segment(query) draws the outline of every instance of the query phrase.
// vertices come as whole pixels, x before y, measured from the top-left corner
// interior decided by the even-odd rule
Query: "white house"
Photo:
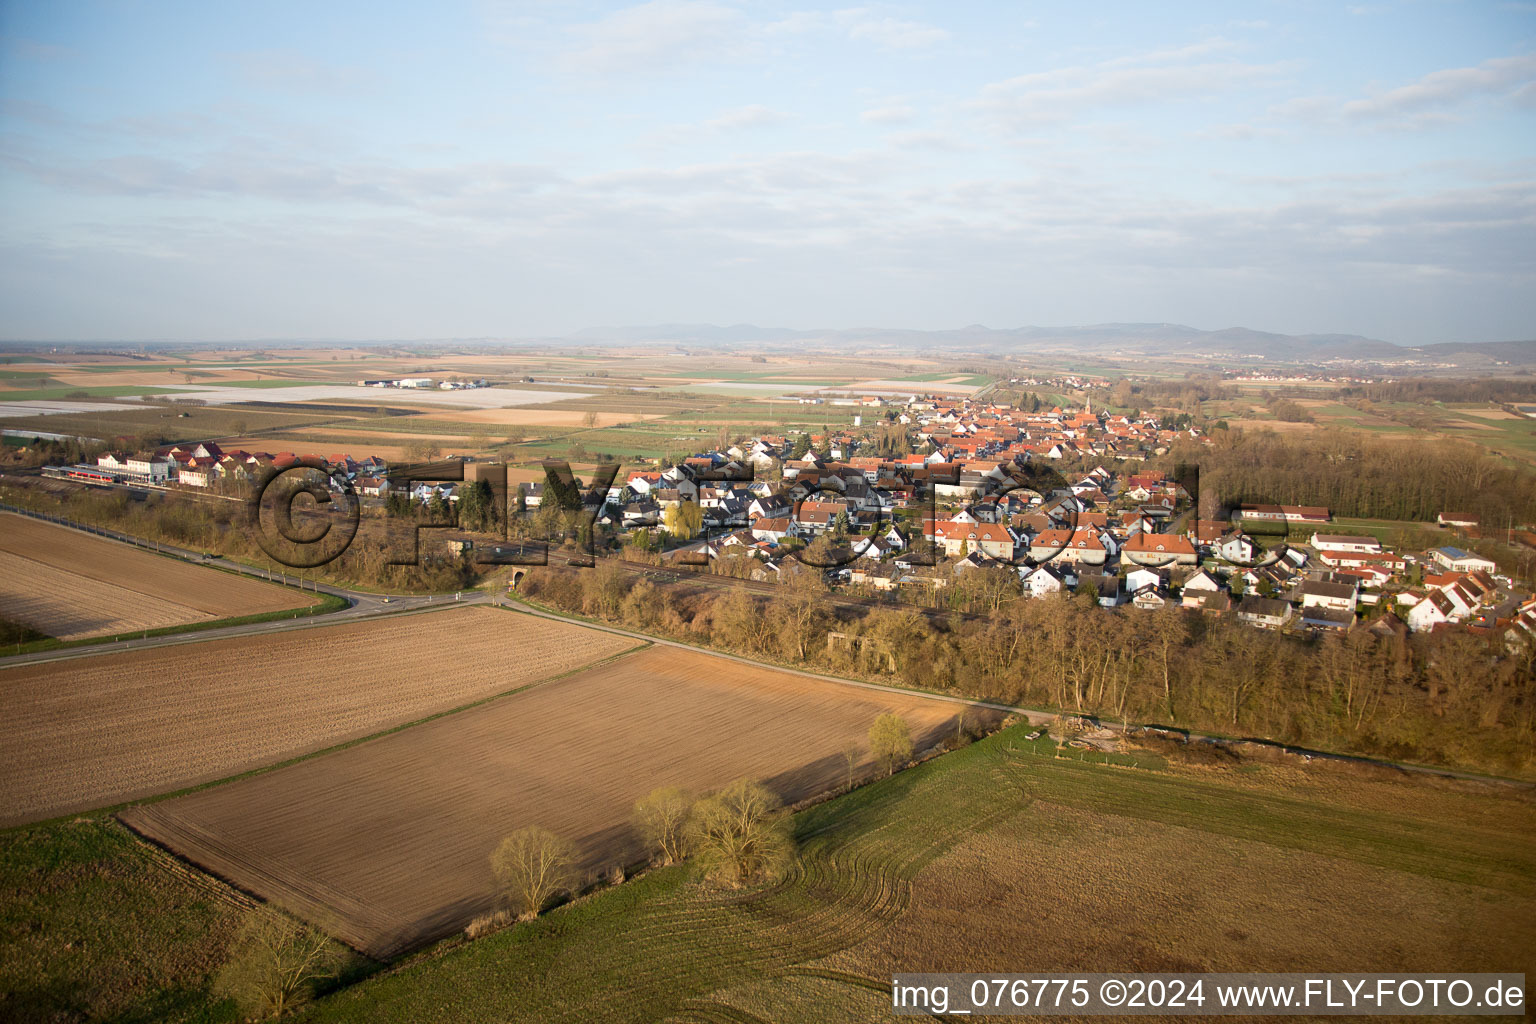
[[[1243,598],[1237,609],[1237,617],[1244,622],[1261,628],[1274,629],[1282,628],[1291,619],[1292,607],[1287,601],[1250,595]]]
[[[1167,585],[1167,577],[1166,573],[1147,567],[1139,567],[1127,573],[1125,578],[1127,589],[1134,595],[1148,586],[1159,590]]]
[[[1184,583],[1182,589],[1187,592],[1194,591],[1219,592],[1226,588],[1225,581],[1210,571],[1201,569],[1189,577]]]
[[[1419,632],[1430,630],[1438,624],[1459,621],[1460,616],[1447,596],[1442,592],[1435,592],[1416,604],[1408,611],[1405,621],[1410,631]]]
[[[1235,532],[1222,538],[1216,546],[1217,551],[1221,558],[1236,565],[1250,565],[1257,560],[1258,549],[1251,539],[1239,532]]]
[[[1311,546],[1321,553],[1379,553],[1383,550],[1378,539],[1372,536],[1342,535],[1315,533],[1311,541]]]
[[[1432,558],[1439,564],[1448,570],[1456,572],[1474,572],[1480,570],[1491,573],[1497,570],[1497,564],[1491,560],[1452,546],[1444,546],[1430,552]]]
[[[1314,580],[1303,582],[1295,591],[1303,609],[1315,607],[1351,612],[1355,611],[1358,598],[1357,589],[1353,584]]]
[[[1060,574],[1045,566],[1040,566],[1033,568],[1019,567],[1025,593],[1032,598],[1046,597],[1060,592],[1067,586]]]

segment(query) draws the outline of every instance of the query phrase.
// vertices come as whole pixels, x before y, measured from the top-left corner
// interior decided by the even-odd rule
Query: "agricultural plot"
[[[166,792],[261,767],[455,708],[591,663],[631,646],[633,641],[578,626],[542,621],[485,608],[471,608],[10,668],[0,672],[0,825],[11,825]]]
[[[0,615],[23,622],[48,635],[67,640],[306,607],[315,600],[282,587],[205,568],[18,515],[0,513]]]
[[[73,402],[17,403],[0,403],[0,426],[49,432],[75,433],[97,438],[131,437],[147,433],[204,438],[231,434],[242,428],[249,431],[270,430],[336,418],[335,414],[326,415],[317,410],[306,413],[282,413],[252,409],[247,406],[209,407],[109,403]]]
[[[215,873],[306,918],[370,955],[386,958],[459,929],[493,904],[494,890],[488,857],[502,837],[523,826],[542,826],[567,838],[578,848],[581,870],[592,872],[635,861],[644,851],[629,819],[633,802],[657,786],[672,784],[703,792],[744,776],[762,779],[789,802],[839,785],[849,771],[844,751],[856,748],[854,772],[870,771],[865,734],[877,714],[893,709],[908,718],[919,750],[954,728],[957,706],[910,695],[851,688],[701,654],[658,646],[485,705],[252,778],[124,812],[127,824]]]
[[[1529,915],[1536,909],[1536,811],[1526,795],[1489,787],[1340,774],[1336,769],[1259,765],[1225,768],[1160,762],[1142,754],[1136,769],[1056,757],[1053,743],[1026,741],[1023,725],[797,815],[799,866],[780,884],[746,893],[691,884],[687,867],[667,868],[442,956],[422,958],[322,1000],[305,1019],[318,1022],[539,1022],[767,1021],[812,1024],[833,1020],[892,1021],[889,976],[906,970],[1199,971],[1441,971],[1449,949],[1463,970],[1526,971],[1536,951]],[[1349,935],[1345,947],[1319,939]]]
[[[25,624],[42,634],[65,642],[213,620],[214,616],[180,603],[152,598],[128,588],[64,571],[7,551],[0,551],[0,617]]]

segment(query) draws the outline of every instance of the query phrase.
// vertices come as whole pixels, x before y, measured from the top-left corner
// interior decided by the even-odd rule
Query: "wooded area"
[[[897,607],[855,611],[823,601],[815,574],[803,574],[766,601],[738,588],[721,593],[685,592],[634,578],[610,563],[588,570],[534,569],[519,589],[539,602],[639,629],[814,669],[1019,704],[1400,759],[1530,776],[1536,746],[1536,650],[1510,656],[1494,639],[1461,632],[1382,637],[1364,629],[1308,641],[1169,608],[1153,612],[1130,608],[1109,611],[1082,597],[1000,600],[990,617],[978,620],[951,615],[937,623],[915,609]],[[828,644],[832,631],[860,641]]]

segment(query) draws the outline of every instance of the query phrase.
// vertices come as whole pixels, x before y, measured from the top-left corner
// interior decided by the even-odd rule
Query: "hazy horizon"
[[[285,3],[239,12],[185,4],[143,9],[102,2],[0,10],[4,334],[37,343],[556,338],[599,325],[706,323],[826,330],[1160,322],[1294,334],[1354,334],[1403,345],[1536,339],[1536,5],[1361,4],[1337,9],[1286,3],[1181,5],[1175,12],[1119,3],[1084,14],[1049,6],[903,3],[795,8],[701,0],[571,5],[478,1],[421,14],[346,3],[320,11]]]

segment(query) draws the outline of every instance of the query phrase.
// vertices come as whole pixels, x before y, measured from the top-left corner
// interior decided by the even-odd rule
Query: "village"
[[[1003,403],[916,395],[851,398],[873,424],[835,431],[753,436],[667,464],[628,470],[600,494],[588,492],[579,511],[609,550],[643,550],[662,561],[765,582],[812,571],[837,590],[935,606],[971,572],[1007,577],[1024,597],[1087,593],[1103,608],[1180,609],[1231,617],[1256,628],[1300,633],[1364,628],[1382,635],[1456,628],[1504,635],[1511,646],[1536,633],[1536,597],[1492,560],[1452,543],[1413,553],[1388,550],[1377,537],[1335,530],[1327,508],[1266,504],[1238,504],[1221,518],[1201,519],[1185,483],[1143,467],[1180,440],[1204,441],[1199,428],[1167,429],[1155,419],[1056,407],[1027,412]],[[94,464],[50,468],[48,473],[81,482],[242,494],[265,474],[307,462],[326,465],[334,490],[350,489],[381,506],[454,509],[464,489],[505,480],[500,462],[464,459],[463,482],[415,480],[392,496],[388,465],[381,458],[226,450],[206,441],[137,453],[103,452]],[[545,501],[548,483],[518,483],[507,504],[529,521]],[[1477,533],[1477,516],[1447,511],[1438,520],[1453,539]],[[474,547],[469,533],[451,542],[456,553]],[[1057,466],[1094,466],[1068,478]],[[1135,472],[1110,470],[1130,462]]]

